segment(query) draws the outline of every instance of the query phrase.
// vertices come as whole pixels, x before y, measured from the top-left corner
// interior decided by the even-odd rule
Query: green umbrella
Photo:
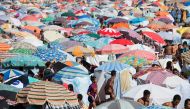
[[[44,67],[45,65],[45,63],[39,58],[35,56],[29,55],[20,55],[18,56],[17,56],[5,59],[2,63],[4,65],[2,66],[6,68],[13,67],[22,67],[20,66],[25,67],[36,67],[34,66]]]
[[[32,55],[35,51],[36,50],[24,49],[20,48],[22,49],[14,49],[9,51],[9,53],[15,53],[28,55]]]
[[[133,56],[129,57],[124,57],[119,59],[120,62],[130,65],[135,67],[140,66],[142,67],[143,66],[148,64],[148,61],[146,59],[140,58]]]
[[[88,34],[87,35],[89,36],[97,39],[101,38],[98,34],[92,33]]]
[[[62,13],[61,16],[67,16],[74,17],[76,15],[71,11],[67,11],[69,12]]]
[[[52,22],[56,19],[55,18],[50,16],[42,20],[44,22]]]

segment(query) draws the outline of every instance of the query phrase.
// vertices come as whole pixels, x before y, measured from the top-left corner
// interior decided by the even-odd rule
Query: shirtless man
[[[173,97],[173,101],[171,102],[167,102],[163,104],[164,106],[173,107],[171,108],[176,108],[177,107],[181,100],[181,99],[180,95],[176,95]]]
[[[108,101],[111,100],[114,100],[115,98],[114,89],[113,89],[115,77],[116,77],[116,71],[111,71],[111,78],[109,78],[106,84],[105,89],[105,94],[110,96],[110,99],[108,99]]]
[[[137,100],[137,102],[145,106],[149,106],[150,104],[150,94],[151,94],[149,90],[144,90],[143,97]]]
[[[165,58],[173,59],[172,58],[173,52],[173,48],[171,44],[169,43],[171,42],[167,42],[167,45],[165,46],[164,53]]]

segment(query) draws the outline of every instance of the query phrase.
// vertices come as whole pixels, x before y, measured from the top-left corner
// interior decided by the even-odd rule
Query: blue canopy
[[[87,35],[77,35],[73,37],[70,38],[73,40],[81,42],[85,42],[94,41],[94,38],[91,37]]]
[[[188,2],[190,1],[186,2],[185,1],[184,6],[190,6],[190,2]]]
[[[62,69],[57,73],[56,72],[55,76],[52,78],[57,81],[61,81],[61,78],[70,79],[72,79],[76,77],[84,77],[89,75],[88,72],[86,72],[81,69],[74,66],[72,67],[65,67]]]
[[[164,106],[154,105],[155,106],[149,106],[141,109],[174,109],[169,107]]]
[[[5,70],[1,72],[0,73],[4,74],[4,80],[7,80],[12,77],[19,76],[23,75],[25,73],[23,72],[18,70],[12,69],[8,69],[10,70]]]
[[[135,18],[129,21],[130,24],[136,24],[147,20],[144,18]]]

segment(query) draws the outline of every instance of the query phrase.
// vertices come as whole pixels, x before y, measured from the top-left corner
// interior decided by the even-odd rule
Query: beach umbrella
[[[123,34],[124,32],[124,36],[127,32],[127,36],[128,35],[133,38],[140,40],[142,40],[142,36],[136,32],[130,29],[127,29],[122,28],[118,29],[115,29],[122,32]]]
[[[94,41],[94,38],[87,35],[83,35],[85,34],[81,35],[76,35],[70,38],[71,39],[79,42],[83,42]]]
[[[48,42],[51,42],[61,38],[64,38],[64,36],[58,32],[56,31],[46,31],[42,34],[44,35],[44,39]]]
[[[42,22],[47,23],[52,22],[56,19],[55,18],[51,16],[47,16],[49,17],[42,19]]]
[[[140,109],[173,109],[170,107],[163,106],[157,105],[152,105],[154,106],[150,106],[142,108]]]
[[[7,70],[1,71],[0,73],[3,74],[4,74],[4,79],[5,81],[9,79],[10,78],[17,76],[20,76],[26,74],[24,72],[17,70],[13,69],[9,69]]]
[[[106,29],[102,29],[98,31],[98,34],[101,36],[114,37],[118,37],[122,35],[122,34],[114,29],[110,28],[104,28]]]
[[[42,29],[46,31],[49,30],[53,30],[51,31],[58,30],[59,30],[63,28],[64,27],[62,27],[55,25],[50,25],[46,26]]]
[[[19,55],[17,56],[5,59],[2,63],[4,65],[2,66],[6,68],[13,67],[36,67],[34,66],[44,67],[45,65],[45,63],[39,58],[35,56],[29,55]]]
[[[91,25],[96,26],[94,27],[99,27],[100,26],[100,22],[96,19],[89,17],[87,18],[79,18],[79,19],[75,21],[71,24],[72,26],[73,27],[82,22],[87,22]]]
[[[134,56],[129,56],[131,57],[125,57],[118,59],[121,63],[127,64],[135,67],[140,66],[141,67],[148,64],[148,61],[147,60],[143,58],[139,58]]]
[[[89,73],[85,71],[84,70],[74,66],[72,67],[65,67],[59,71],[54,75],[53,79],[57,81],[61,81],[62,78],[69,79],[73,79],[77,77],[84,77],[89,76]]]
[[[8,44],[4,43],[0,43],[0,51],[3,52],[9,51],[11,48],[12,47]]]
[[[36,56],[43,60],[44,61],[50,61],[57,60],[55,61],[65,60],[66,59],[66,55],[62,52],[61,53],[58,49],[57,51],[57,48],[38,48],[35,54],[33,55]]]
[[[118,61],[114,61],[112,62],[106,63],[100,66],[95,69],[97,71],[102,71],[109,72],[114,70],[118,72],[121,71],[126,68],[130,67],[132,67],[126,64],[121,63]]]
[[[46,25],[41,22],[37,21],[24,21],[20,23],[22,23],[22,25],[24,25],[35,26],[40,27],[44,27]]]
[[[36,47],[41,46],[43,46],[43,42],[37,38],[35,37],[29,37],[25,38],[19,42],[28,43]]]
[[[81,69],[86,72],[88,72],[88,70],[82,65],[76,62],[72,61],[65,61],[64,64],[71,67],[75,67]]]
[[[20,20],[23,21],[34,21],[34,22],[38,21],[38,17],[37,19],[36,17],[31,15],[28,15],[24,17]]]
[[[20,54],[14,53],[10,53],[4,52],[0,52],[0,61],[1,63],[4,59],[12,57],[19,55]]]
[[[182,35],[182,39],[190,39],[190,32],[184,32]]]
[[[74,35],[78,35],[80,33],[91,33],[87,30],[82,28],[83,29],[79,28],[81,29],[78,28],[76,30],[75,28],[72,32]]]
[[[61,85],[51,82],[45,81],[41,81],[39,82],[33,83],[29,85],[25,88],[24,88],[20,91],[18,93],[16,97],[17,104],[18,103],[28,103],[32,105],[47,105],[49,104],[55,106],[63,106],[63,108],[66,108],[68,106],[71,108],[77,108],[78,106],[78,102],[76,96],[72,93],[66,89]]]
[[[148,60],[155,60],[156,58],[155,54],[152,53],[148,51],[142,50],[131,50],[133,51],[128,51],[128,52],[120,56],[119,58],[122,58],[128,56],[133,56],[141,58],[144,58]]]
[[[131,98],[135,101],[136,101],[143,96],[144,89],[145,90],[149,90],[151,92],[150,97],[150,98],[152,101],[150,102],[156,105],[163,105],[161,104],[165,103],[169,101],[172,101],[174,95],[179,94],[180,94],[180,93],[171,89],[166,88],[152,84],[146,84],[144,85],[139,85],[131,89],[124,94],[123,97],[127,98]]]
[[[127,29],[131,28],[129,26],[129,24],[125,23],[117,23],[113,25],[112,28],[117,29],[122,28]]]
[[[89,33],[91,34],[85,34],[87,35],[93,38],[94,38],[98,39],[101,38],[98,34],[94,33]]]
[[[91,32],[92,33],[97,33],[97,31],[101,28],[92,26],[88,26],[84,28],[86,29],[86,30]]]
[[[29,30],[35,33],[36,34],[38,34],[39,36],[41,29],[35,26],[25,26],[21,28],[28,30]],[[37,32],[34,32],[35,30]]]
[[[71,53],[75,56],[77,57],[88,56],[94,56],[95,54],[93,49],[82,47],[84,46],[73,46],[75,47],[71,47],[65,50],[66,52]]]
[[[37,48],[31,44],[30,43],[20,42],[15,42],[11,43],[12,48],[15,49],[25,49],[36,50]]]
[[[28,49],[24,49],[20,48],[22,49],[14,49],[9,51],[9,53],[14,53],[27,55],[31,55],[36,52],[33,50]]]
[[[142,44],[136,44],[132,45],[128,45],[128,47],[130,51],[135,50],[143,50],[153,53],[155,53],[155,49],[154,51],[152,48]]]
[[[79,42],[75,41],[63,41],[65,42],[61,42],[60,45],[64,46],[65,49],[67,49],[71,47],[78,46],[82,46],[83,44]]]
[[[124,109],[128,108],[133,109],[141,109],[143,106],[144,108],[144,106],[134,101],[125,99],[121,99],[117,100],[113,100],[102,104],[96,107],[95,109]]]
[[[111,45],[107,45],[100,49],[96,51],[97,53],[102,54],[120,54],[125,53],[130,49],[128,47],[118,44],[109,44]]]
[[[163,22],[165,22],[163,23],[170,24],[174,22],[168,18],[161,18],[157,20]]]
[[[1,99],[0,106],[1,104],[1,108],[8,109],[12,107],[16,104],[15,97],[16,99],[16,95],[17,93],[20,89],[14,87],[9,85],[4,84],[0,84],[0,96],[4,99]]]
[[[86,42],[85,44],[92,47],[99,49],[100,49],[105,46],[109,44],[109,43],[115,39],[107,37],[103,37],[101,38],[91,42]]]
[[[129,22],[125,19],[123,18],[111,18],[107,20],[106,21],[107,24],[114,23],[127,22],[125,23]]]
[[[135,18],[133,19],[132,19],[128,22],[131,24],[138,24],[144,21],[146,21],[146,19],[144,18]]]
[[[61,16],[69,16],[74,17],[76,15],[71,11],[67,11],[69,12],[62,13]]]
[[[129,45],[133,45],[134,44],[131,40],[123,39],[117,39],[109,43],[112,44],[118,44],[126,46]]]
[[[164,40],[163,41],[163,37],[162,39],[161,36],[156,33],[152,32],[144,32],[146,31],[142,32],[145,36],[150,38],[151,39],[159,43],[160,44],[166,45],[164,44],[166,44]]]
[[[5,15],[0,15],[0,20],[5,21],[9,21],[10,19],[10,17]]]

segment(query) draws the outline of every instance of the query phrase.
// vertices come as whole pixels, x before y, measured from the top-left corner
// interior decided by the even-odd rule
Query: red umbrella
[[[165,46],[166,43],[162,37],[156,33],[152,32],[145,31],[141,33],[145,34],[144,35],[159,43],[162,44],[164,44]]]
[[[120,32],[115,30],[116,29],[108,28],[104,28],[106,29],[102,29],[98,31],[98,34],[100,34],[100,36],[104,36],[113,37],[118,37],[122,35]]]
[[[127,56],[133,56],[141,58],[144,58],[148,60],[155,60],[156,58],[155,54],[152,53],[144,50],[134,50],[130,51],[120,56],[119,59]]]
[[[128,48],[125,46],[118,44],[109,44],[111,45],[107,45],[102,48],[103,49],[97,50],[97,53],[102,54],[119,54],[124,53],[128,51]]]
[[[109,43],[112,44],[118,44],[126,46],[127,45],[133,45],[134,44],[131,40],[121,39],[115,39],[117,40],[113,40],[113,41]]]
[[[38,18],[35,17],[31,15],[29,15],[24,17],[20,20],[23,21],[38,21]]]

